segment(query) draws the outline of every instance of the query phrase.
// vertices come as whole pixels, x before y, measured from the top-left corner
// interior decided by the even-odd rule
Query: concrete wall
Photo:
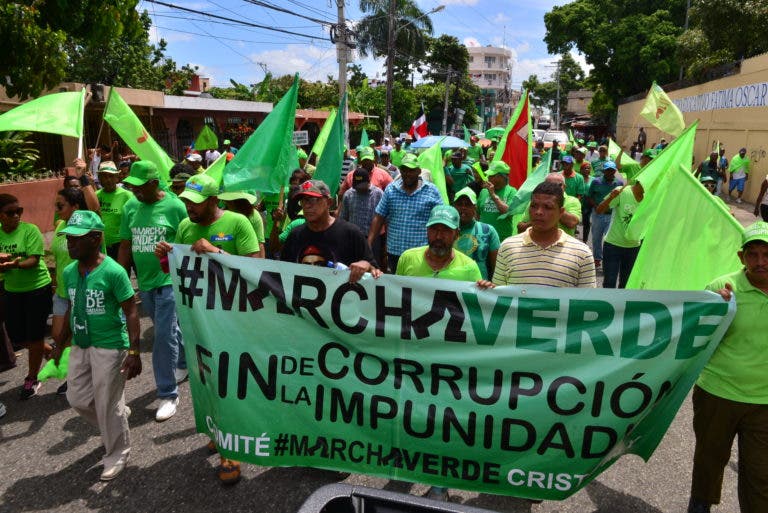
[[[668,96],[674,101],[718,91],[755,85],[756,87],[747,87],[743,91],[736,91],[736,97],[722,96],[710,103],[708,110],[697,110],[683,113],[687,126],[699,119],[694,152],[696,165],[707,158],[716,140],[724,145],[729,160],[742,147],[746,147],[753,164],[744,197],[752,203],[758,194],[761,182],[768,172],[768,83],[763,88],[763,83],[768,82],[768,53],[744,61],[738,74],[679,90],[668,92]],[[627,149],[636,138],[640,126],[644,127],[649,145],[664,137],[669,141],[673,138],[668,134],[662,134],[639,115],[644,99],[619,106],[617,122],[617,141]],[[747,99],[751,106],[739,107]]]
[[[53,222],[55,210],[55,201],[57,192],[63,188],[63,178],[49,179],[0,185],[0,194],[10,194],[18,198],[20,206],[25,209],[21,219],[26,222],[36,224],[43,233],[53,230]]]

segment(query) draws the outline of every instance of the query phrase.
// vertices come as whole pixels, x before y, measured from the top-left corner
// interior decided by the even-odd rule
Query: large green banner
[[[670,292],[514,287],[480,290],[472,283],[385,275],[375,280],[368,275],[356,285],[348,283],[348,271],[223,255],[198,255],[177,244],[171,254],[171,270],[188,361],[197,430],[215,440],[224,456],[261,465],[318,467],[471,490],[532,498],[563,499],[581,489],[626,452],[649,458],[732,319],[735,307],[710,291]]]

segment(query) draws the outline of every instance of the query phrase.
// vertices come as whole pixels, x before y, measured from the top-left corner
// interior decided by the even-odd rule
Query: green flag
[[[296,150],[293,141],[296,105],[299,83],[298,74],[296,74],[292,86],[248,139],[228,165],[227,172],[224,176],[224,190],[229,191],[255,190],[264,193],[277,193],[287,184],[292,168],[297,163]]]
[[[629,155],[622,152],[620,161],[621,167],[620,171],[628,181],[633,180],[639,173],[641,169],[640,164]],[[608,155],[611,159],[615,160],[621,150],[620,146],[611,139],[608,139]]]
[[[329,188],[333,197],[339,188],[343,158],[344,133],[343,116],[336,116],[327,138],[327,141],[322,152],[319,156],[317,166],[313,178],[316,180],[322,180]],[[341,99],[338,112],[344,112],[347,97],[345,93]]]
[[[322,153],[330,132],[335,121],[337,113],[337,109],[332,109],[322,128],[319,133],[317,138],[312,148],[310,153],[313,153],[318,156]]]
[[[429,170],[432,177],[432,181],[439,191],[443,200],[446,204],[450,203],[447,191],[442,155],[441,144],[444,139],[444,137],[418,156],[418,161],[420,168]]]
[[[576,144],[576,141],[574,137],[573,133],[571,129],[569,129],[568,132],[568,137],[569,143],[573,146],[577,145]]]
[[[85,93],[85,89],[79,92],[68,92],[45,95],[18,106],[0,116],[0,132],[11,131],[27,131],[51,133],[81,138],[83,131],[83,113]]]
[[[166,183],[170,181],[169,171],[174,163],[160,145],[154,140],[133,111],[125,102],[113,86],[110,91],[104,114],[104,118],[128,146],[140,159],[153,162],[157,167],[162,179]]]
[[[637,181],[642,185],[644,192],[644,198],[639,204],[627,228],[627,238],[634,240],[641,240],[645,233],[646,229],[652,222],[660,208],[661,195],[657,193],[662,182],[668,174],[668,170],[676,167],[681,164],[690,168],[693,155],[693,149],[698,121],[689,126],[684,132],[661,152],[647,165],[641,171],[636,177]]]
[[[664,290],[700,290],[717,277],[741,269],[741,264],[736,253],[741,244],[743,229],[739,223],[729,212],[724,202],[707,191],[689,171],[689,166],[681,163],[671,169],[655,192],[656,196],[661,196],[655,221],[649,226],[626,288]]]
[[[462,125],[464,136],[464,141],[468,143],[470,143],[471,135],[469,131],[465,125]]]
[[[640,113],[641,116],[662,131],[677,136],[681,134],[685,128],[685,122],[682,113],[678,108],[671,100],[660,86],[654,81],[650,89],[644,105]]]
[[[359,146],[366,147],[368,147],[370,142],[369,139],[367,132],[365,128],[363,128],[361,134],[361,138]]]
[[[548,174],[551,167],[551,150],[548,150],[543,156],[541,161],[532,173],[530,173],[525,181],[510,202],[508,212],[500,216],[499,219],[507,218],[515,215],[522,214],[525,210],[530,202],[532,191],[537,185],[543,182]]]
[[[205,170],[204,174],[210,176],[216,180],[219,185],[220,190],[223,183],[223,178],[225,167],[227,163],[226,158],[226,151],[217,159]]]
[[[217,149],[219,145],[217,136],[213,131],[208,125],[204,125],[204,126],[194,142],[194,148],[199,151],[206,150]]]

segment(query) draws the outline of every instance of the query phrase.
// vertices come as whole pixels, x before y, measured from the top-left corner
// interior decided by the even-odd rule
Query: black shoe
[[[64,383],[57,388],[56,393],[58,395],[66,395],[68,386],[66,380]]]
[[[711,504],[707,503],[690,497],[687,513],[710,513]]]

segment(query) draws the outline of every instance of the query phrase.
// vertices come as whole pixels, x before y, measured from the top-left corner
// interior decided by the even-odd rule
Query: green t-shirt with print
[[[480,161],[483,154],[483,148],[479,143],[474,145],[470,145],[467,149],[467,157],[471,159],[476,162]]]
[[[55,260],[56,276],[56,294],[62,298],[69,298],[63,277],[64,269],[73,261],[69,254],[66,237],[60,233],[67,223],[61,219],[56,226],[50,248]]]
[[[477,205],[477,209],[480,216],[479,221],[489,224],[495,228],[501,241],[514,234],[513,233],[513,220],[511,215],[503,219],[498,219],[501,214],[498,209],[495,202],[491,198],[487,189],[482,189],[478,197]],[[517,189],[507,184],[502,190],[496,193],[505,204],[509,205],[517,193]]]
[[[747,278],[744,269],[715,279],[707,286],[707,290],[716,291],[724,288],[726,283],[731,284],[735,298],[737,313],[714,353],[698,378],[697,385],[712,394],[733,401],[751,404],[768,404],[768,379],[765,372],[768,367],[768,338],[765,333],[768,328],[768,294],[751,284]]]
[[[428,246],[423,246],[409,249],[402,253],[398,261],[396,273],[398,275],[420,277],[430,277],[460,281],[469,281],[474,282],[483,278],[476,262],[468,256],[457,250],[453,251],[454,257],[452,261],[444,268],[438,271],[434,271],[427,262],[424,254]]]
[[[460,227],[460,232],[459,237],[454,244],[454,248],[473,259],[478,265],[483,279],[490,279],[488,267],[488,254],[498,250],[500,246],[500,242],[499,237],[496,231],[491,225],[473,220],[469,225]]]
[[[128,190],[118,186],[115,191],[111,193],[107,192],[103,189],[98,190],[96,194],[100,207],[100,215],[105,226],[104,235],[104,242],[108,246],[121,242],[120,233],[121,221],[125,204],[135,196]]]
[[[27,269],[10,269],[5,271],[5,290],[12,292],[27,292],[36,290],[51,283],[51,278],[44,260],[44,243],[42,235],[38,227],[32,223],[20,222],[19,226],[11,233],[7,233],[0,228],[0,253],[10,254],[12,258],[20,257],[24,259],[35,254],[40,257],[37,266]]]
[[[207,227],[193,222],[187,218],[181,221],[175,241],[182,244],[192,244],[201,239],[206,239],[213,245],[230,254],[243,256],[258,252],[260,248],[256,234],[249,220],[241,214],[224,210],[221,217]]]
[[[604,241],[616,246],[626,248],[632,248],[640,246],[640,241],[631,239],[627,237],[627,228],[637,208],[638,204],[632,191],[632,186],[625,186],[619,195],[612,200],[609,205],[612,210],[611,224],[605,237]]]
[[[109,256],[105,256],[103,262],[85,276],[80,274],[77,261],[73,262],[64,270],[63,277],[70,302],[70,325],[73,343],[81,348],[93,347],[119,350],[129,348],[129,342],[126,325],[121,315],[121,303],[133,297],[134,291],[125,269]]]
[[[172,284],[170,274],[164,273],[161,268],[159,260],[154,254],[155,248],[159,242],[164,241],[171,243],[175,241],[176,232],[181,221],[186,218],[186,209],[181,201],[174,195],[166,193],[161,199],[154,203],[148,204],[141,202],[134,197],[126,203],[121,223],[120,234],[121,240],[130,240],[133,259],[136,266],[138,287],[142,291],[146,291]]]

